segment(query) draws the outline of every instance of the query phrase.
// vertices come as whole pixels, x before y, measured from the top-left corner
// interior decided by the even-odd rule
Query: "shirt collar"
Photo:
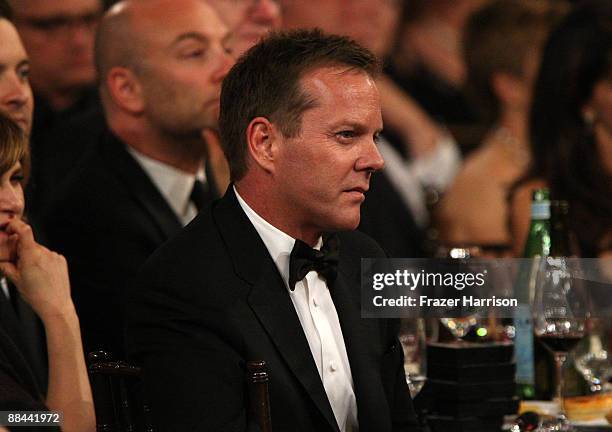
[[[240,195],[234,186],[232,186],[239,204],[255,228],[265,245],[269,253],[277,267],[287,287],[289,286],[289,264],[291,252],[295,243],[295,239],[272,225],[255,212],[244,200]],[[314,249],[320,249],[323,240],[320,237]]]
[[[127,149],[149,176],[162,195],[179,218],[183,219],[189,214],[190,198],[191,193],[195,180],[206,182],[205,172],[203,167],[194,175],[177,169],[169,165],[149,157],[127,145]]]

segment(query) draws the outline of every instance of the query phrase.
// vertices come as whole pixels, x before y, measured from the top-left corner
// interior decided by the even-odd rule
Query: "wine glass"
[[[476,324],[478,324],[478,319],[476,314],[465,317],[460,317],[440,318],[441,323],[448,329],[458,342],[461,342],[463,339]]]
[[[608,330],[609,323],[604,318],[591,318],[587,323],[587,329],[589,334],[586,343],[582,343],[580,349],[573,353],[575,361],[574,362],[576,370],[580,373],[589,385],[590,391],[594,393],[608,392],[612,391],[612,384],[607,382],[612,379],[612,359],[610,348]]]
[[[569,353],[585,334],[585,324],[588,313],[588,304],[584,288],[579,279],[574,278],[576,260],[549,257],[541,261],[536,283],[533,313],[534,330],[536,338],[552,353],[555,363],[556,375],[555,400],[559,403],[560,413],[557,419],[559,430],[572,430],[564,414],[562,399],[563,382],[562,375],[563,366]]]
[[[589,384],[590,391],[594,393],[605,392],[612,390],[612,385],[607,382],[612,378],[612,366],[608,352],[608,351],[601,349],[602,350],[586,353],[576,358],[575,363],[575,367]]]
[[[478,325],[479,319],[478,311],[470,311],[471,313],[466,315],[464,310],[461,316],[453,316],[460,314],[456,307],[448,310],[449,317],[440,318],[440,322],[448,329],[455,338],[456,343],[464,342],[462,338],[466,336],[474,326]],[[476,258],[481,256],[481,249],[477,246],[463,246],[459,247],[439,248],[437,255],[438,257],[456,260],[462,264],[469,265],[470,258]]]
[[[426,380],[426,336],[425,323],[423,318],[403,318],[401,322],[399,338],[404,354],[404,367],[407,383],[412,397],[414,398],[420,391],[424,385]]]

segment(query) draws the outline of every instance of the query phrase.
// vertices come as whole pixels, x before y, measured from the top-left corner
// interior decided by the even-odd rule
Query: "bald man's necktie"
[[[211,202],[213,198],[212,194],[208,185],[203,182],[199,180],[195,180],[190,196],[190,200],[195,206],[199,213],[204,206]]]

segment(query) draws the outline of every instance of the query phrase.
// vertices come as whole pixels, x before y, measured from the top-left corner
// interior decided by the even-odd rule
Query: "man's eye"
[[[28,67],[25,67],[18,69],[17,73],[20,79],[25,80],[26,80],[29,78],[30,74],[30,68]]]
[[[205,54],[205,50],[201,49],[195,49],[197,50],[192,50],[184,52],[182,55],[182,57],[187,58],[199,58],[204,56]]]
[[[380,134],[376,134],[373,136],[373,140],[375,144],[379,144],[381,140],[381,136]]]
[[[355,133],[352,131],[348,131],[341,131],[336,134],[339,137],[343,139],[350,139],[355,137]]]

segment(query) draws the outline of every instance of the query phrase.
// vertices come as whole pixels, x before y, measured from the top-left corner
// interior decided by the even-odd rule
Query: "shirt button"
[[[330,370],[331,372],[335,372],[337,369],[336,363],[333,361],[331,361],[329,365]]]

